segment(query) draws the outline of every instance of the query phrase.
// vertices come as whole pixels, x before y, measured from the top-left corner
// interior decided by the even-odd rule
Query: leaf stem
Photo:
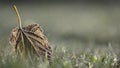
[[[21,29],[22,28],[21,21],[21,17],[20,16],[17,8],[15,4],[13,7],[15,11],[18,18],[19,28]]]

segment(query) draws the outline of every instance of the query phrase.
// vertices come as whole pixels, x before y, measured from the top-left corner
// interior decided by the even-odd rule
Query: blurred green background
[[[64,46],[71,49],[76,50],[80,50],[78,49],[82,47],[85,48],[92,48],[97,47],[99,48],[104,47],[102,48],[106,47],[109,42],[113,44],[112,46],[115,48],[119,47],[120,39],[120,10],[119,6],[120,8],[119,2],[118,4],[110,2],[98,2],[96,3],[82,2],[42,2],[42,3],[38,1],[38,2],[32,2],[27,1],[17,2],[9,2],[5,3],[4,1],[0,3],[0,45],[1,47],[5,47],[9,46],[9,38],[11,30],[17,26],[18,26],[17,16],[15,14],[13,7],[14,3],[16,5],[19,11],[22,21],[22,25],[25,26],[32,23],[39,23],[42,28],[43,28],[44,32],[44,33],[47,37],[50,45],[53,47],[59,47]]]

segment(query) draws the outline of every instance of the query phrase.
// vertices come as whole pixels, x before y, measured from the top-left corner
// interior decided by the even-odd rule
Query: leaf
[[[27,26],[25,27],[24,27],[21,29],[17,27],[12,30],[11,34],[10,43],[14,49],[14,51],[18,53],[19,54],[23,54],[24,53],[28,55],[32,55],[33,57],[33,55],[38,56],[45,56],[45,54],[46,52],[49,59],[51,56],[52,51],[50,45],[49,47],[48,42],[41,29],[39,25],[37,24],[32,24]]]
[[[14,8],[18,17],[19,27],[14,28],[11,33],[10,41],[10,45],[11,44],[13,48],[16,53],[22,56],[26,56],[30,58],[30,59],[34,57],[39,57],[46,58],[47,55],[48,60],[51,56],[52,52],[51,48],[48,44],[48,42],[46,38],[43,33],[43,32],[41,28],[38,23],[27,25],[29,26],[23,27],[21,25],[21,19],[18,13],[18,11],[15,5]]]

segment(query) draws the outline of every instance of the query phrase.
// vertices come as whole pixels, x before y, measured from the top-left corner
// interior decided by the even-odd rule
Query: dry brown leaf
[[[21,21],[19,24],[19,27],[14,28],[11,33],[10,42],[10,43],[12,46],[14,50],[17,54],[26,56],[31,57],[40,57],[45,58],[46,54],[47,56],[48,60],[51,56],[52,52],[51,48],[48,44],[48,42],[42,31],[41,26],[40,28],[39,24],[31,24],[25,27],[22,27],[21,25]],[[16,11],[16,6],[14,6],[14,7]]]

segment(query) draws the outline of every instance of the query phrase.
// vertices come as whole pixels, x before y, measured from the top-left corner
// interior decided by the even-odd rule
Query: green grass
[[[85,50],[81,49],[82,50],[78,52],[74,52],[73,50],[63,47],[61,47],[53,48],[53,54],[50,65],[49,63],[50,62],[46,60],[43,62],[39,59],[38,59],[35,61],[34,61],[31,63],[29,59],[21,58],[20,57],[15,55],[16,54],[12,52],[10,47],[6,48],[8,49],[1,49],[0,54],[0,68],[113,68],[114,59],[115,59],[109,50],[105,49],[83,49]]]

